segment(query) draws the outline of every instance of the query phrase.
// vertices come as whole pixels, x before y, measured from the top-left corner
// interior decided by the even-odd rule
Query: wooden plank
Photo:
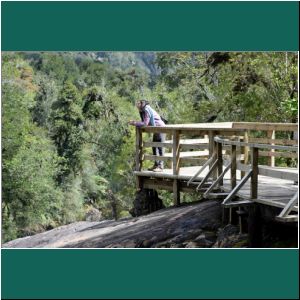
[[[159,147],[172,148],[172,143],[166,142],[152,142],[148,141],[143,143],[143,147],[147,148],[150,147]]]
[[[180,138],[180,132],[175,130],[173,132],[173,145],[172,152],[173,150],[172,159],[172,163],[173,175],[178,175],[179,168],[180,154],[180,146],[179,142]]]
[[[235,187],[230,193],[224,200],[222,203],[222,205],[226,204],[226,202],[230,201],[237,193],[243,186],[250,177],[252,174],[252,170],[244,176],[241,180],[238,185],[235,186]]]
[[[183,150],[208,150],[208,143],[206,144],[180,144],[180,148]]]
[[[270,140],[271,138],[271,145],[275,145],[274,141],[275,137],[275,130],[268,130],[267,132],[267,136]],[[269,156],[268,161],[268,165],[271,167],[275,167],[275,157],[273,156]],[[276,151],[273,149],[271,149],[272,154],[274,152]]]
[[[270,130],[281,131],[298,131],[298,124],[296,123],[269,123],[251,122],[236,122],[232,123],[232,128],[238,129],[257,130],[261,130],[266,131]]]
[[[298,222],[298,215],[290,215],[286,217],[280,217],[278,216],[274,218],[277,220],[277,221],[286,223],[289,222]]]
[[[217,184],[219,184],[223,185],[223,178],[226,173],[230,168],[231,166],[231,161],[226,167],[224,170],[219,176],[212,184],[207,190],[204,194],[204,195],[202,196],[207,197],[209,194],[214,188]]]
[[[172,192],[173,192],[173,181],[171,180],[166,180],[159,178],[144,178],[144,185],[143,183],[144,188],[156,189],[161,190],[166,190]],[[190,192],[188,193],[195,192],[195,187],[193,186],[189,186],[189,188],[186,184],[186,182],[180,181],[180,191],[185,192]],[[200,191],[205,192],[206,188],[203,190]]]
[[[259,155],[265,157],[271,157],[275,158],[276,157],[293,158],[298,158],[298,153],[286,152],[272,152],[272,149],[271,151],[267,152],[269,151],[259,151]]]
[[[286,169],[280,168],[273,168],[266,166],[259,166],[258,168],[258,172],[261,176],[262,175],[275,178],[283,179],[287,180],[296,181],[298,180],[298,170],[292,169],[290,171]]]
[[[252,143],[248,143],[237,141],[231,141],[227,139],[222,139],[218,137],[216,137],[213,139],[217,142],[219,142],[226,145],[235,145],[240,147],[244,146],[255,147],[261,149],[272,149],[279,150],[294,151],[298,151],[298,147],[294,146],[290,146],[272,145],[266,144]]]
[[[173,146],[172,150],[173,152],[172,167],[173,171],[173,175],[178,175],[179,171],[180,153],[180,131],[176,130],[173,130]],[[180,184],[179,180],[175,179],[173,181],[173,197],[174,205],[180,206]]]
[[[218,161],[216,159],[215,162],[213,164],[210,168],[208,172],[202,180],[200,184],[197,186],[196,190],[199,190],[204,184],[208,179],[211,174],[213,173],[217,166]]]
[[[214,133],[213,131],[209,131],[209,136],[208,134],[209,138],[209,157],[212,157],[214,152]]]
[[[285,146],[292,145],[298,145],[298,141],[296,140],[281,139],[263,138],[255,138],[249,137],[249,142],[252,143],[270,144],[281,145],[287,145]]]
[[[170,156],[159,156],[147,154],[143,155],[143,160],[151,160],[153,161],[158,160],[159,157],[159,160],[164,161],[168,161],[172,160],[172,157]]]
[[[188,185],[196,179],[194,178],[197,178],[204,170],[208,165],[210,165],[211,162],[215,159],[216,155],[213,155],[212,157],[208,159],[204,165],[200,167],[202,168],[198,169],[200,170],[196,172],[188,182]]]
[[[176,179],[174,179],[173,184],[173,202],[175,206],[179,206],[180,204],[180,181]]]
[[[180,166],[184,165],[182,164],[184,163],[188,163],[193,164],[199,166],[203,165],[207,160],[208,156],[207,157],[197,158],[190,158],[188,157],[180,158]]]
[[[258,194],[258,148],[254,148],[251,148],[251,165],[252,169],[251,180],[251,187],[250,196],[252,199],[256,199]]]
[[[238,201],[226,202],[228,203],[224,204],[224,207],[228,208],[229,207],[237,207],[249,205],[251,205],[255,202],[248,200],[236,200]]]
[[[246,146],[246,145],[242,147],[241,153],[244,154],[244,157],[241,162],[245,164],[246,165],[248,164],[249,152],[249,146]],[[247,129],[244,133],[244,142],[247,143],[248,143],[249,134]],[[241,177],[244,177],[245,173],[243,170],[241,173]]]
[[[237,170],[240,170],[245,172],[249,172],[251,170],[251,166],[250,165],[246,165],[242,163],[237,162]]]
[[[292,210],[297,203],[298,201],[298,194],[297,192],[284,208],[282,212],[279,215],[279,217],[286,217]]]
[[[226,129],[239,130],[263,130],[268,131],[266,130],[287,131],[298,131],[298,123],[273,123],[251,122],[217,122],[215,123],[204,123],[182,124],[174,124],[166,125],[164,128],[168,130],[178,129],[179,130],[197,130],[201,129],[202,130],[207,129],[207,130],[211,129],[218,130]],[[155,128],[152,126],[148,126],[146,127],[142,127],[147,129],[151,128]]]
[[[208,149],[208,143],[203,143],[203,144],[194,142],[196,143],[193,144],[192,142],[188,143],[181,143],[181,140],[180,143],[180,148],[186,150],[193,150],[191,149],[199,150],[204,149],[202,150]],[[169,141],[161,142],[156,142],[148,141],[143,143],[143,147],[147,148],[152,147],[163,147],[172,149],[173,145],[173,141],[171,140],[167,140]],[[191,139],[190,141],[192,141]]]
[[[140,171],[142,166],[142,132],[139,127],[136,127],[136,156],[135,154],[136,171]]]
[[[223,171],[223,165],[222,148],[222,144],[218,143],[216,144],[217,148],[217,174],[219,178]],[[224,178],[222,176],[219,182],[222,186],[223,183],[222,179]]]
[[[236,147],[237,146],[233,145],[231,147],[231,188],[233,189],[236,185],[237,171],[237,160],[236,162],[237,156]]]

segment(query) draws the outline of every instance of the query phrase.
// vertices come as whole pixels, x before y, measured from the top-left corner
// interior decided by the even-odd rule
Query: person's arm
[[[144,121],[130,121],[129,124],[131,125],[138,126],[136,127],[148,126],[150,122],[150,117],[148,113],[146,112],[145,111]]]

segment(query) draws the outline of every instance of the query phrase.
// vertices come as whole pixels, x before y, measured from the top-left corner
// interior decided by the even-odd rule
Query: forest
[[[91,211],[96,211],[104,219],[119,219],[128,217],[136,191],[134,178],[135,128],[127,124],[130,119],[139,120],[139,114],[135,106],[136,100],[147,99],[153,108],[162,115],[172,124],[207,122],[213,118],[214,122],[236,121],[263,122],[298,122],[298,54],[293,52],[2,52],[2,242],[38,233],[66,224],[86,219]],[[167,192],[160,192],[165,206],[171,206],[172,198]],[[191,201],[194,195],[186,195],[184,201]],[[283,164],[292,164],[295,162],[285,160]]]

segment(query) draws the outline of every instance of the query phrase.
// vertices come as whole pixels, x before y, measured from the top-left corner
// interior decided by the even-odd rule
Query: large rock
[[[50,248],[54,247],[89,248],[137,248],[144,247],[148,248],[155,247],[173,248],[186,247],[210,247],[216,237],[215,233],[221,225],[221,206],[219,202],[215,200],[211,200],[205,202],[181,206],[182,207],[165,208],[150,214],[135,218],[130,218],[117,221],[109,220],[98,222],[79,222],[59,227],[43,233],[11,241],[3,245],[4,248]]]
[[[130,210],[130,214],[134,217],[138,217],[139,216],[148,214],[161,209],[165,208],[162,201],[158,196],[158,194],[156,190],[152,189],[143,189],[138,192],[137,191],[136,197],[133,204],[135,206]]]

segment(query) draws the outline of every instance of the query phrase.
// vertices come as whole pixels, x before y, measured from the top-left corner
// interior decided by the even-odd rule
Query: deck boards
[[[275,178],[259,175],[258,178],[258,197],[254,201],[259,203],[276,207],[281,207],[283,208],[294,195],[298,190],[298,185],[295,185],[293,181],[279,178]],[[178,175],[173,175],[173,169],[164,169],[163,172],[156,173],[151,171],[143,170],[135,173],[135,175],[147,177],[172,179],[177,179],[185,181],[190,179],[201,167],[199,166],[195,166],[191,167],[181,167]],[[240,190],[237,195],[241,198],[246,199],[250,199],[250,179]],[[230,181],[230,172],[227,172],[224,177],[223,190],[227,192],[231,190]],[[298,169],[284,168],[280,168],[280,172],[294,173],[298,173]],[[210,169],[208,167],[204,169],[203,173],[194,180],[200,182]],[[241,176],[240,171],[237,171],[237,184],[239,183]],[[298,206],[293,207],[293,211],[298,211]]]

